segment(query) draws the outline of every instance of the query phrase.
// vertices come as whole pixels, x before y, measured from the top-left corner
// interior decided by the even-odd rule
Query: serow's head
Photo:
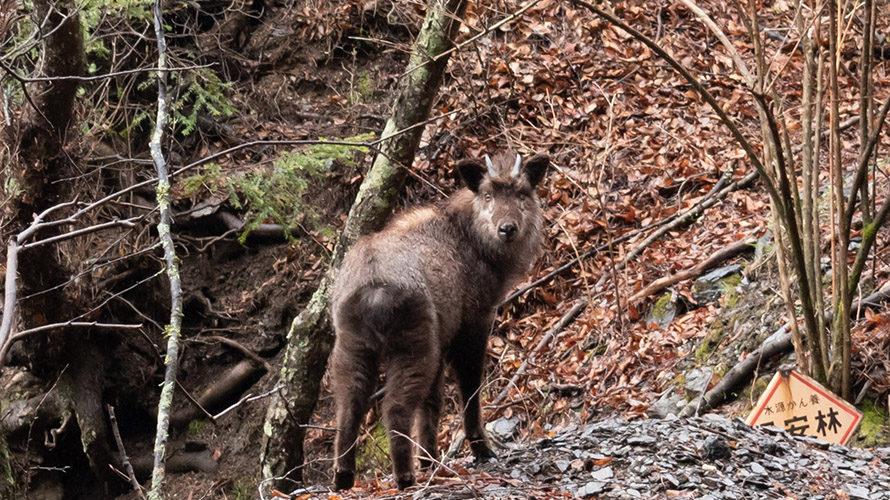
[[[544,176],[550,162],[550,157],[541,153],[524,161],[519,154],[498,155],[493,161],[487,156],[482,160],[464,160],[458,163],[458,169],[468,188],[474,194],[473,203],[474,225],[480,236],[492,242],[498,241],[502,244],[508,244],[518,240],[526,240],[534,233],[540,231],[541,217],[535,189]]]

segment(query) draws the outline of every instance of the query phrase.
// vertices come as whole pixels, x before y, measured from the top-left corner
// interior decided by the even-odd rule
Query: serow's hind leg
[[[375,355],[369,351],[345,349],[336,344],[332,356],[332,380],[336,406],[336,417],[338,430],[335,445],[334,487],[339,490],[353,488],[355,480],[355,462],[358,433],[363,418],[369,409],[371,395],[376,383],[378,372],[378,363]]]
[[[420,463],[422,468],[430,468],[438,459],[438,427],[441,411],[442,399],[444,363],[440,361],[439,366],[427,397],[418,415],[418,426]]]
[[[422,355],[417,352],[395,356],[387,361],[387,377],[383,408],[385,423],[387,428],[393,464],[393,471],[399,490],[413,485],[415,481],[413,466],[413,443],[410,436],[412,424],[420,404],[428,395],[436,374],[429,366],[435,366],[439,362],[438,353],[433,353],[433,348]]]

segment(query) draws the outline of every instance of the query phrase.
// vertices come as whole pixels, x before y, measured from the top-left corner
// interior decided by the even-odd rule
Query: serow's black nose
[[[499,236],[503,239],[509,241],[515,238],[517,232],[517,228],[515,224],[507,222],[509,223],[503,223],[499,228]]]

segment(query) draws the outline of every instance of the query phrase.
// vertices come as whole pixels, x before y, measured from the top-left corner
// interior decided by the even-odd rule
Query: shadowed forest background
[[[407,207],[443,200],[462,187],[454,163],[507,150],[549,154],[553,164],[538,189],[545,217],[545,251],[524,280],[503,302],[491,333],[482,401],[484,418],[502,458],[492,469],[473,468],[462,436],[458,397],[449,382],[439,437],[445,477],[420,480],[419,495],[431,498],[524,497],[622,496],[626,490],[588,485],[613,480],[623,456],[604,448],[589,456],[557,457],[558,436],[609,436],[635,432],[671,440],[674,427],[636,427],[642,420],[713,413],[745,417],[779,366],[796,367],[857,406],[866,416],[850,446],[876,450],[887,448],[890,330],[883,302],[889,292],[885,219],[890,211],[884,122],[889,107],[885,2],[654,0],[590,4],[580,0],[478,1],[441,0],[291,1],[0,0],[0,102],[3,114],[0,199],[6,281],[0,341],[0,499],[161,498],[272,498],[272,488],[326,496],[335,431],[325,363],[333,340],[326,304],[331,278],[350,244]],[[373,407],[363,427],[359,455],[360,483],[347,497],[394,495],[384,429]],[[643,497],[699,498],[705,485],[661,478]],[[747,432],[691,419],[713,435]],[[536,457],[517,454],[535,445],[549,461],[532,471]]]

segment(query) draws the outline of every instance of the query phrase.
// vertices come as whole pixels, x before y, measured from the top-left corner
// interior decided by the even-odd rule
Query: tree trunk
[[[11,500],[16,498],[16,480],[12,464],[12,458],[8,448],[5,434],[0,430],[0,500]]]
[[[398,135],[393,135],[426,120],[441,83],[448,58],[446,51],[452,47],[466,4],[465,0],[431,0],[422,28],[414,45],[406,73],[400,81],[392,117],[387,122],[381,138],[393,137],[383,143],[359,190],[334,251],[330,268],[306,308],[294,321],[288,335],[288,341],[281,373],[281,389],[270,403],[265,422],[261,458],[262,471],[265,477],[279,476],[298,481],[302,480],[304,425],[309,422],[314,411],[326,365],[334,340],[328,304],[332,283],[344,254],[359,236],[381,229],[398,200],[424,128],[419,126]]]
[[[71,160],[62,154],[65,138],[72,115],[77,82],[73,80],[58,80],[50,82],[43,81],[29,85],[28,90],[31,100],[26,102],[20,122],[5,130],[9,143],[16,145],[17,157],[10,159],[14,167],[15,180],[21,193],[10,205],[11,213],[6,215],[14,221],[10,229],[16,234],[30,223],[33,215],[59,202],[60,195],[65,183],[52,182],[63,176]],[[35,1],[36,13],[43,20],[54,6],[44,29],[48,34],[44,41],[41,65],[45,70],[45,77],[78,75],[83,72],[84,62],[83,42],[79,20],[73,0],[65,0],[54,4],[49,0]],[[21,253],[19,269],[19,297],[52,288],[67,278],[57,257],[58,251],[51,245],[44,245]],[[18,309],[26,325],[39,326],[62,318],[51,318],[65,313],[59,304],[65,303],[60,289],[19,302]]]
[[[4,216],[11,223],[5,236],[9,237],[23,230],[32,220],[33,215],[60,202],[69,184],[53,182],[71,174],[72,160],[63,151],[72,117],[78,82],[70,79],[33,82],[26,88],[28,96],[20,120],[4,130],[4,138],[13,146],[6,151],[16,156],[2,159],[14,166],[12,174],[20,193],[8,206]],[[90,406],[89,394],[102,395],[103,371],[82,363],[77,354],[91,342],[82,331],[78,334],[57,330],[50,334],[32,336],[20,343],[35,375],[46,380],[59,379],[60,387],[66,387],[67,406],[75,408],[85,451],[98,476],[107,480],[114,477],[110,475],[107,444],[103,441],[105,425],[101,410],[97,414]],[[69,320],[76,302],[58,286],[70,275],[60,261],[58,249],[51,245],[43,245],[20,253],[18,271],[17,296],[24,297],[38,292],[51,291],[18,301],[16,311],[22,324],[32,327]],[[84,54],[82,32],[74,0],[34,0],[34,15],[39,25],[44,19],[42,52],[39,66],[43,77],[58,77],[84,74]],[[4,437],[0,437],[0,499],[13,498],[10,458]],[[46,237],[59,230],[54,228],[35,236]],[[76,368],[63,373],[63,367],[70,364]]]

